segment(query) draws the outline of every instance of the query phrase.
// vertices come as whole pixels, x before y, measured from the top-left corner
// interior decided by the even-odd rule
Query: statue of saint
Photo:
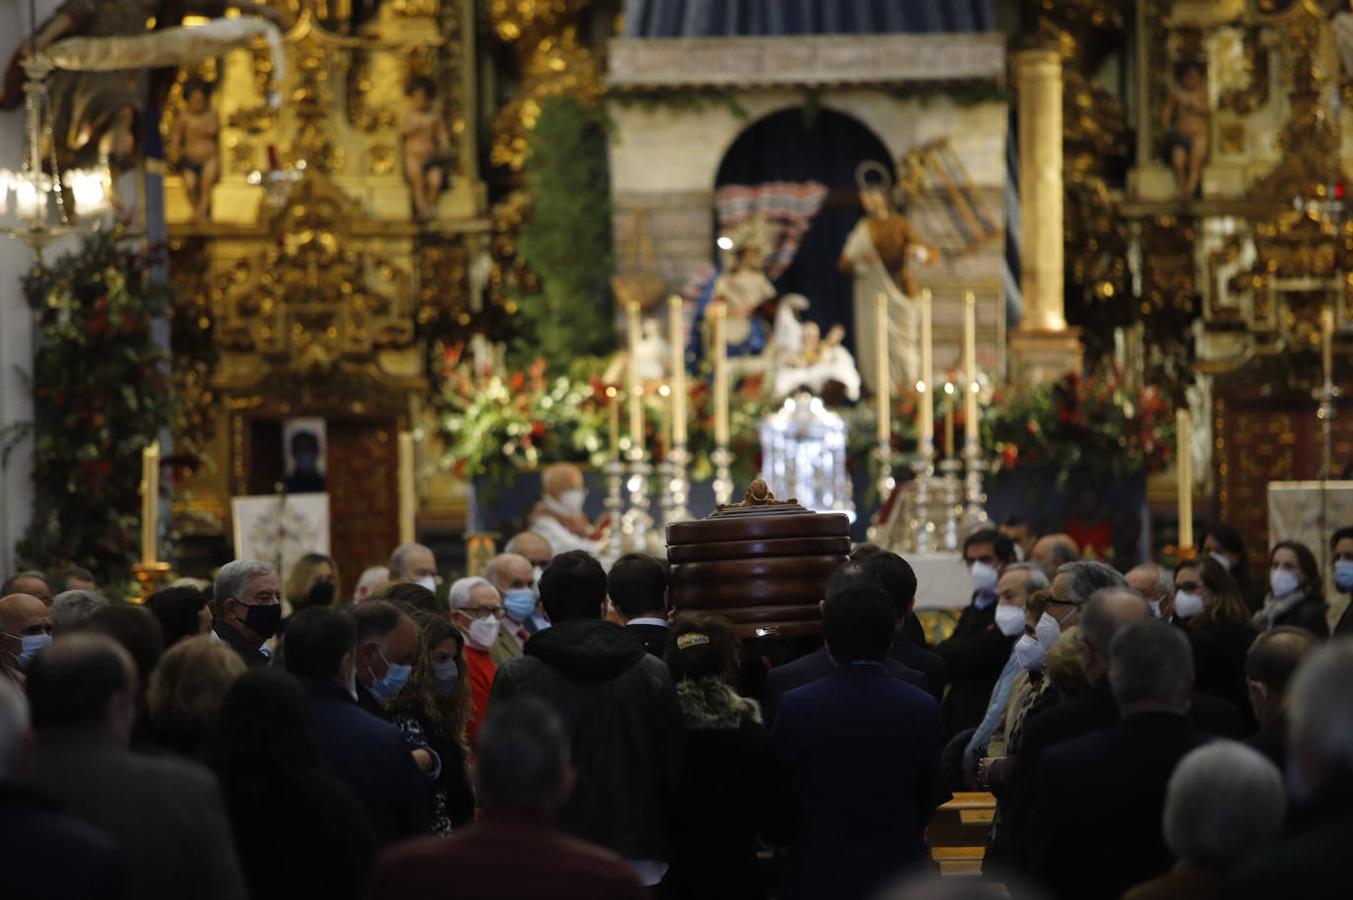
[[[865,385],[876,393],[882,386],[875,384],[877,370],[876,341],[867,337],[875,331],[876,299],[880,293],[887,297],[891,379],[895,387],[914,384],[919,374],[918,349],[919,331],[917,308],[910,298],[917,290],[909,267],[913,261],[935,263],[940,255],[936,248],[920,239],[908,218],[894,209],[889,197],[891,178],[883,164],[866,160],[857,170],[856,176],[860,199],[865,214],[848,236],[838,263],[840,270],[854,275],[855,352]]]
[[[762,305],[776,296],[775,288],[764,272],[764,239],[761,234],[763,224],[756,220],[750,220],[733,237],[733,261],[731,266],[716,279],[713,290],[714,299],[724,301],[727,310],[726,335],[729,356],[758,356],[766,347],[766,325],[754,315]]]
[[[212,189],[219,177],[220,168],[218,138],[220,120],[210,104],[210,87],[200,79],[190,79],[183,87],[184,108],[179,113],[169,139],[169,151],[173,156],[193,208],[193,220],[204,221],[209,219]]]
[[[1203,167],[1207,159],[1210,110],[1203,66],[1196,61],[1186,61],[1177,68],[1177,84],[1171,88],[1161,113],[1165,126],[1164,149],[1167,164],[1173,169],[1179,196],[1186,199],[1195,197],[1199,192]]]
[[[419,222],[433,218],[438,197],[448,184],[452,163],[452,147],[447,128],[440,109],[435,102],[436,87],[432,79],[422,76],[412,79],[406,91],[409,102],[401,123],[401,132],[404,143],[405,176],[409,184],[413,201],[415,217]]]
[[[798,339],[798,351],[790,357],[776,370],[774,384],[775,396],[781,397],[805,390],[833,405],[846,401],[858,401],[860,393],[860,376],[851,354],[843,345],[845,330],[840,324],[833,325],[824,339],[816,322],[802,323]]]

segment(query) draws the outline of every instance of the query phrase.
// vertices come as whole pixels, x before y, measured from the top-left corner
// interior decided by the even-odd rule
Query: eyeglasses
[[[474,607],[463,607],[458,610],[469,615],[473,618],[480,619],[490,615],[501,620],[504,614],[504,609],[501,607],[491,607],[478,606]]]

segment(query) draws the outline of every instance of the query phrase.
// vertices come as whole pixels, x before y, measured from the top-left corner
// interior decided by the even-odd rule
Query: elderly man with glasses
[[[464,657],[471,690],[472,710],[467,726],[467,735],[472,745],[477,735],[479,726],[486,714],[490,693],[498,669],[491,652],[498,638],[504,614],[502,593],[489,581],[481,576],[458,579],[451,587],[448,597],[451,609],[451,621],[465,637]]]

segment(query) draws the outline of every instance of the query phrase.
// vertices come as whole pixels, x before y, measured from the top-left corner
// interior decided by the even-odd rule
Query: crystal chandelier
[[[23,64],[25,72],[25,155],[20,171],[0,170],[0,233],[26,243],[40,259],[42,249],[55,240],[66,235],[90,232],[98,227],[101,216],[110,207],[111,181],[106,164],[90,169],[61,170],[58,163],[46,77],[53,70],[50,63],[31,52]],[[41,145],[45,136],[49,151],[49,170],[44,170]]]

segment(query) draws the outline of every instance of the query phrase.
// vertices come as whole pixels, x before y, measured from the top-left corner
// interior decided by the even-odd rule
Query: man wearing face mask
[[[388,601],[370,601],[357,607],[352,614],[357,629],[355,665],[357,702],[362,709],[381,718],[390,719],[384,704],[394,699],[408,682],[418,652],[418,629],[412,618]]]
[[[583,509],[586,496],[583,474],[577,466],[565,463],[548,466],[542,473],[543,498],[533,511],[531,530],[547,541],[554,555],[573,550],[582,550],[596,556],[603,526],[596,526],[587,519]]]
[[[491,691],[498,669],[492,657],[492,650],[498,638],[504,614],[501,594],[493,584],[484,578],[472,577],[457,580],[450,589],[451,622],[461,631],[466,641],[463,654],[467,670],[464,674],[470,683],[471,709],[465,732],[472,745],[477,735],[479,726],[486,714]]]
[[[222,567],[214,585],[215,621],[212,633],[238,653],[248,666],[268,665],[270,658],[263,645],[277,632],[282,616],[280,582],[274,569],[265,563],[252,560],[236,560]]]
[[[1344,527],[1337,530],[1332,536],[1330,542],[1335,587],[1339,592],[1353,596],[1353,527]],[[1353,615],[1349,614],[1353,606],[1352,601],[1341,615],[1332,634],[1339,635],[1353,633]]]
[[[1125,576],[1128,585],[1144,597],[1151,608],[1154,617],[1169,622],[1174,614],[1174,580],[1169,570],[1161,566],[1149,562],[1137,566],[1127,572]]]
[[[530,637],[550,624],[541,607],[533,568],[527,559],[514,553],[504,553],[494,558],[485,569],[485,577],[502,594],[504,614],[498,638],[492,647],[491,654],[496,665],[501,665],[520,654]]]
[[[318,607],[301,611],[292,620],[285,636],[283,657],[287,670],[301,680],[310,696],[312,717],[320,758],[328,769],[352,788],[367,811],[381,845],[430,832],[432,825],[432,783],[420,770],[400,728],[363,710],[357,705],[356,626],[351,618],[330,608]],[[369,601],[364,607],[381,601]]]
[[[987,707],[991,692],[1008,658],[1011,646],[1023,628],[1022,607],[1003,614],[1003,625],[997,624],[998,601],[997,590],[1002,571],[1015,562],[1013,547],[1009,539],[994,529],[983,529],[970,534],[963,543],[963,558],[970,571],[973,591],[971,603],[963,610],[950,638],[935,648],[947,665],[950,684],[941,712],[946,742],[956,734],[979,724]]]
[[[431,549],[424,545],[416,543],[409,543],[398,546],[391,556],[389,567],[390,581],[407,582],[418,584],[435,594],[437,589],[437,561]]]
[[[549,564],[553,556],[550,544],[544,538],[532,531],[523,531],[512,537],[503,548],[503,552],[519,555],[526,558],[532,566],[535,582],[538,587],[542,573]]]
[[[51,643],[53,627],[49,609],[40,599],[29,594],[17,593],[0,598],[0,661],[3,665],[3,672],[17,684],[23,686],[26,672],[35,656]]]

